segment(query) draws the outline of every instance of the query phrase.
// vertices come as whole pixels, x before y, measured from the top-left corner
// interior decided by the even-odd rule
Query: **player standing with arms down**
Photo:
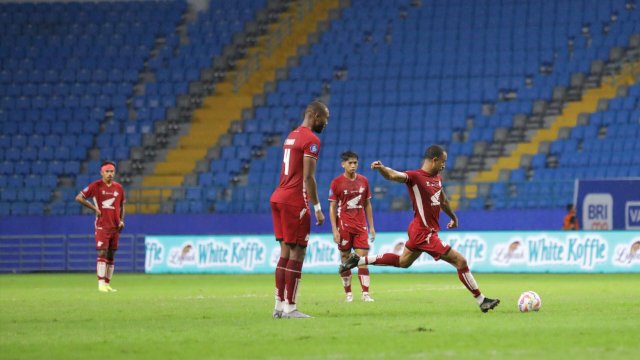
[[[441,146],[433,145],[426,150],[422,167],[417,170],[400,172],[385,166],[379,161],[375,161],[371,164],[371,168],[377,170],[387,180],[406,184],[413,205],[414,217],[408,228],[409,239],[405,244],[404,252],[401,256],[391,253],[375,256],[360,257],[356,254],[352,254],[339,268],[340,273],[356,266],[366,264],[407,268],[425,251],[436,260],[442,259],[454,266],[457,270],[459,279],[475,298],[482,312],[486,312],[494,308],[501,302],[497,299],[489,299],[482,295],[463,255],[448,245],[443,244],[438,236],[439,227],[439,214],[441,208],[451,219],[446,228],[458,228],[458,218],[450,207],[449,201],[442,187],[442,181],[440,174],[444,169],[447,158],[447,154]]]
[[[324,224],[324,215],[319,201],[315,176],[316,164],[320,150],[320,140],[314,133],[321,133],[328,123],[329,111],[326,105],[319,101],[313,101],[306,107],[302,124],[288,135],[283,146],[283,160],[280,176],[280,183],[271,196],[272,215],[276,240],[280,242],[281,254],[275,270],[275,308],[273,312],[273,318],[308,318],[309,316],[297,310],[296,297],[301,277],[303,263],[310,232],[310,214],[309,199],[313,205],[316,219],[316,225]]]
[[[341,164],[345,172],[332,180],[330,187],[330,219],[332,227],[333,237],[341,253],[342,262],[346,261],[350,254],[352,248],[360,256],[367,256],[369,248],[369,231],[371,235],[371,242],[375,240],[375,232],[373,221],[372,206],[370,200],[371,194],[367,178],[356,173],[358,166],[358,155],[351,151],[345,151],[341,156]],[[362,290],[362,300],[366,302],[373,302],[374,300],[369,294],[370,277],[368,268],[366,264],[358,266],[358,275]],[[350,268],[341,274],[347,302],[353,302],[351,287],[352,274]],[[367,228],[367,221],[370,227]]]
[[[113,180],[115,175],[115,163],[106,160],[101,166],[100,171],[102,179],[93,182],[79,193],[74,200],[95,212],[96,216],[95,225],[95,235],[96,247],[98,254],[97,263],[98,291],[103,292],[113,292],[118,291],[110,287],[110,283],[114,270],[114,258],[118,245],[120,231],[124,228],[125,204],[125,193],[121,185]],[[86,200],[93,196],[94,204]]]

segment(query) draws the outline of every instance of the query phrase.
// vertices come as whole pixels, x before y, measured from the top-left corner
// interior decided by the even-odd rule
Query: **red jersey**
[[[302,207],[308,207],[307,193],[304,187],[303,170],[303,158],[306,156],[311,157],[317,160],[320,150],[320,140],[309,128],[300,126],[289,134],[284,142],[283,149],[283,161],[280,176],[280,183],[271,196],[271,202],[287,204]]]
[[[86,198],[94,197],[94,201],[101,213],[101,216],[96,218],[95,227],[96,231],[107,232],[116,232],[118,229],[122,207],[126,200],[124,191],[122,187],[119,183],[112,181],[111,185],[108,185],[101,179],[91,183],[91,184],[81,191],[82,195]]]
[[[423,170],[420,169],[411,171],[405,171],[408,177],[406,183],[413,206],[414,214],[414,218],[410,226],[436,231],[440,230],[439,221],[440,207],[440,203],[442,191],[442,183],[440,175],[431,175]]]
[[[332,180],[330,187],[329,201],[337,201],[337,212],[340,228],[356,233],[361,232],[367,232],[367,227],[364,207],[366,200],[371,198],[369,186],[367,178],[357,173],[356,178],[352,180],[342,174]]]

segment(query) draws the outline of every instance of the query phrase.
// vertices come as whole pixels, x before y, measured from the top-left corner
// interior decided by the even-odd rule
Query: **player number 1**
[[[284,152],[284,156],[283,160],[284,164],[284,175],[289,175],[289,161],[290,157],[291,149],[285,149]]]

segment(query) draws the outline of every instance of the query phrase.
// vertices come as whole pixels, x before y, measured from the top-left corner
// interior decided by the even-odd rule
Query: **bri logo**
[[[613,228],[613,199],[610,193],[590,193],[584,198],[584,202],[582,208],[582,217],[585,230],[609,230]]]

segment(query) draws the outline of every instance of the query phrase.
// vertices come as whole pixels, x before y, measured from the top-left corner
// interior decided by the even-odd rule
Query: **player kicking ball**
[[[438,145],[432,145],[426,150],[422,167],[417,170],[400,172],[383,165],[381,161],[375,161],[371,164],[371,168],[378,171],[385,179],[392,181],[406,184],[413,205],[414,217],[408,228],[409,239],[406,243],[401,256],[391,253],[375,256],[359,256],[354,253],[339,267],[340,274],[359,265],[389,266],[407,268],[425,251],[437,261],[441,259],[453,265],[457,270],[459,279],[474,297],[483,313],[495,308],[501,300],[486,298],[480,291],[463,255],[448,245],[443,244],[438,236],[439,226],[439,215],[441,208],[451,219],[446,228],[458,228],[458,218],[451,208],[443,188],[440,173],[444,170],[447,157],[446,151]]]
[[[356,173],[358,166],[358,155],[350,150],[341,154],[341,165],[345,172],[332,180],[330,187],[330,218],[334,241],[340,250],[342,262],[346,261],[353,249],[358,256],[367,256],[369,248],[369,233],[372,243],[375,238],[375,231],[373,223],[372,207],[370,199],[371,194],[367,178]],[[369,293],[370,278],[368,268],[366,264],[358,266],[358,276],[362,290],[362,300],[366,302],[373,302],[374,300]],[[342,280],[347,302],[353,302],[353,295],[351,289],[352,272],[350,268],[340,274]]]
[[[79,193],[74,200],[95,212],[96,217],[95,224],[95,234],[96,248],[98,255],[96,268],[98,280],[98,290],[104,293],[117,291],[109,285],[114,272],[114,258],[118,245],[120,231],[124,228],[125,202],[125,194],[121,185],[113,180],[116,172],[115,163],[107,161],[102,164],[100,169],[101,179],[93,182]],[[93,197],[94,203],[89,202],[87,198]]]

